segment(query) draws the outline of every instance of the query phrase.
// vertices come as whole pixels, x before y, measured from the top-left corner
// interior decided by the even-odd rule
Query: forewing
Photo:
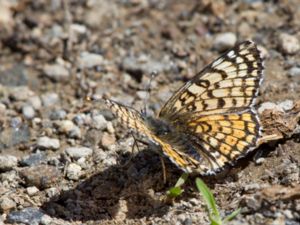
[[[190,81],[180,88],[167,102],[160,112],[159,116],[175,124],[179,120],[185,121],[187,116],[197,113],[198,116],[205,115],[221,114],[235,112],[240,112],[247,109],[252,106],[257,95],[262,75],[263,66],[259,51],[254,43],[249,40],[238,45],[224,54],[206,67]]]
[[[105,100],[106,105],[110,108],[113,114],[115,115],[122,125],[128,128],[136,133],[142,134],[146,136],[150,136],[151,132],[148,128],[144,122],[140,113],[136,110],[132,108],[123,105],[119,103],[112,100],[106,99]]]
[[[187,156],[185,158],[184,154],[180,152],[175,149],[168,143],[162,140],[152,132],[144,121],[140,113],[134,109],[123,105],[117,102],[107,99],[105,101],[106,104],[117,118],[123,125],[139,135],[144,136],[151,140],[154,143],[161,146],[163,154],[164,154],[175,164],[184,171],[188,172],[192,171],[191,167],[191,163],[197,163],[196,161]]]
[[[261,128],[256,113],[250,110],[239,114],[213,115],[209,115],[193,119],[187,122],[187,132],[190,134],[193,145],[198,148],[207,161],[207,171],[204,172],[213,172],[218,170],[228,163],[232,163],[238,158],[242,157],[257,146],[257,142],[261,134]],[[203,172],[203,168],[200,172]]]

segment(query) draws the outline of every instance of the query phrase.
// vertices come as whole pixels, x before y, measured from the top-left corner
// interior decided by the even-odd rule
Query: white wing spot
[[[236,56],[233,50],[232,50],[226,55],[230,58],[232,58],[236,57]]]

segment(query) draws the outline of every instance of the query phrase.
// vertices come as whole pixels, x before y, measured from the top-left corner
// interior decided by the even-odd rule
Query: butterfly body
[[[171,97],[159,112],[158,117],[152,117],[116,102],[107,99],[106,103],[122,124],[136,133],[144,136],[159,147],[164,154],[181,169],[189,173],[194,172],[202,174],[209,174],[217,172],[227,164],[233,164],[236,160],[255,148],[261,135],[261,125],[254,106],[255,101],[262,78],[262,60],[255,44],[249,40],[238,45],[221,56],[202,70],[191,80],[186,83]]]

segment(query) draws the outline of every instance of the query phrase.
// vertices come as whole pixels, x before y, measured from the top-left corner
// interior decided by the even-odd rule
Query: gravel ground
[[[138,109],[142,109],[147,93],[146,89],[153,71],[159,73],[152,83],[151,96],[147,103],[151,111],[156,113],[167,99],[182,84],[223,51],[243,40],[252,39],[257,43],[265,59],[265,77],[258,102],[259,111],[269,110],[281,113],[279,125],[274,126],[282,133],[282,139],[261,145],[258,149],[221,174],[203,178],[215,195],[221,214],[226,215],[241,206],[242,211],[231,224],[262,224],[295,225],[300,223],[300,130],[297,124],[300,89],[300,0],[280,1],[243,0],[239,1],[222,0],[218,1],[138,0],[65,1],[61,0],[21,1],[0,0],[0,198],[1,224],[204,224],[209,224],[204,203],[195,188],[193,177],[185,185],[183,195],[171,202],[166,201],[166,191],[173,185],[182,173],[166,159],[167,183],[163,183],[159,156],[144,146],[137,151],[132,151],[133,138],[115,120],[110,111],[100,102],[87,101],[86,96],[106,96]],[[270,113],[268,122],[272,123],[277,114]]]

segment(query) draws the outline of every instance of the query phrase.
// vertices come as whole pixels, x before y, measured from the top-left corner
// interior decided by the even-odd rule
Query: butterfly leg
[[[131,134],[134,140],[131,151],[131,155],[129,159],[122,165],[119,166],[122,168],[123,168],[127,166],[131,161],[133,157],[134,149],[135,145],[137,148],[139,152],[140,150],[138,144],[138,142],[142,142],[136,138],[132,132],[131,133]],[[145,144],[144,142],[143,144]]]
[[[166,168],[163,157],[164,156],[160,155],[161,166],[162,166],[163,180],[163,181],[165,185],[167,181],[166,172]]]

